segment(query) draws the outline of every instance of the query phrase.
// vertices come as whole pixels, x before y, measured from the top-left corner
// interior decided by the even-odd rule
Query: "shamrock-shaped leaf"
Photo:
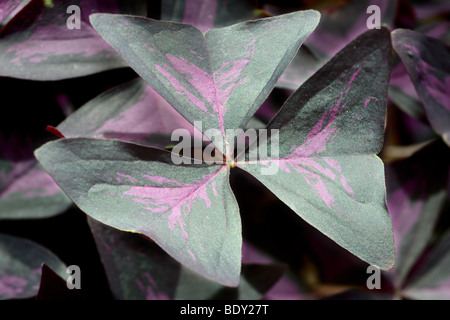
[[[449,98],[450,90],[450,47],[439,40],[432,38],[411,30],[401,29],[396,29],[392,34],[393,44],[394,48],[400,57],[410,76],[420,99],[424,106],[427,118],[434,130],[441,135],[448,145],[450,145],[450,102]]]
[[[216,130],[221,133],[221,143],[216,143],[216,147],[227,157],[232,157],[235,136],[228,134],[225,130],[243,128],[271,91],[281,73],[291,60],[304,40],[310,35],[318,23],[319,15],[315,10],[297,12],[281,16],[236,24],[228,27],[209,30],[204,34],[193,26],[120,15],[96,14],[91,16],[91,21],[94,27],[107,42],[120,53],[130,66],[190,122],[201,121],[204,128]],[[208,138],[213,139],[214,134],[205,133]]]
[[[124,13],[146,15],[146,3],[141,1],[89,0],[60,0],[51,2],[51,5],[46,5],[46,1],[33,1],[26,7],[5,27],[0,36],[0,75],[24,79],[39,80],[57,80],[78,77],[126,66],[123,61],[110,46],[96,34],[88,20],[89,14],[97,12]],[[69,27],[74,20],[79,21],[79,26]]]
[[[213,164],[197,163],[192,160],[175,164],[179,154],[120,141],[77,138],[59,140],[47,144],[34,152],[39,160],[62,188],[82,210],[98,221],[121,230],[140,233],[152,239],[171,256],[186,266],[208,278],[228,286],[238,286],[241,261],[242,234],[238,207],[228,181],[230,169],[237,166],[249,172],[259,179],[301,216],[343,246],[368,262],[388,270],[393,264],[393,238],[389,215],[386,209],[383,166],[375,156],[382,144],[385,110],[391,51],[389,32],[384,29],[366,33],[342,51],[288,101],[268,127],[281,131],[279,156],[255,161],[241,159],[217,161]],[[172,57],[172,68],[164,63],[163,72],[149,79],[182,110],[192,122],[203,121],[217,129],[241,128],[252,115],[253,107],[244,112],[231,104],[224,115],[220,108],[215,116],[205,104],[206,111],[186,102],[194,97],[199,98],[197,90],[205,92],[199,81],[198,74],[188,72],[199,69],[188,62],[177,64],[184,59],[172,52],[180,49],[186,57],[192,56],[191,47],[196,41],[183,42],[183,35],[191,34],[191,40],[200,37],[198,30],[188,26],[133,17],[105,15],[94,15],[94,25],[115,44],[115,38],[106,28],[105,22],[117,22],[116,34],[123,52],[138,69],[156,68],[152,62]],[[255,34],[278,31],[282,36],[286,32],[283,23],[290,27],[303,18],[317,15],[307,11],[206,32],[205,36],[241,30],[230,40],[231,48],[223,47],[219,56],[234,53],[241,45],[238,40],[248,35],[245,27],[252,27]],[[258,101],[262,87],[272,87],[276,80],[275,76],[266,79],[270,84],[263,84],[255,74],[264,78],[265,70],[241,68],[248,78],[257,79],[255,93],[246,80],[233,82],[230,98],[246,89],[246,97],[240,96],[242,103],[252,106],[256,103],[248,100],[251,96]],[[150,30],[158,40],[158,46],[147,47],[134,40]],[[304,36],[296,27],[290,44],[285,44],[290,52]],[[137,32],[132,34],[130,45],[126,44],[121,34],[130,26]],[[262,173],[267,166],[279,168],[270,177]],[[149,57],[143,61],[136,53],[148,52]],[[179,39],[180,48],[168,40]],[[260,56],[256,46],[253,58]],[[167,89],[176,83],[174,93]],[[233,156],[231,151],[227,150],[227,157]],[[175,55],[164,53],[163,48]],[[142,32],[134,29],[138,24]],[[370,176],[373,180],[369,181],[364,175]],[[277,66],[278,75],[283,71]],[[183,86],[177,81],[185,81]]]
[[[44,263],[51,267],[56,273],[62,277],[66,278],[66,267],[57,256],[42,246],[32,241],[10,235],[0,234],[0,299],[10,299],[29,298],[35,296],[38,292],[41,275],[41,266]]]

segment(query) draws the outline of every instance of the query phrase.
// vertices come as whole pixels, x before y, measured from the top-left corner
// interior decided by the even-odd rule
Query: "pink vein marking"
[[[166,177],[154,176],[144,175],[145,178],[151,181],[154,181],[160,184],[166,183],[179,185],[180,186],[182,185],[179,181],[171,179],[165,178]]]
[[[125,174],[117,173],[118,176],[123,178],[127,178],[131,183],[137,183],[138,181],[138,180],[130,176]],[[120,178],[118,178],[119,183],[120,182]]]
[[[194,261],[196,260],[196,257],[195,256],[190,249],[187,249],[188,252]]]
[[[188,89],[181,85],[181,84],[175,77],[170,74],[167,70],[171,70],[168,66],[164,66],[165,68],[155,64],[155,68],[164,76],[168,79],[172,86],[177,90],[177,94],[182,95],[186,95],[187,97],[193,105],[205,112],[208,113],[207,109],[205,105],[201,100],[191,93]]]
[[[403,43],[401,43],[399,44],[406,48],[410,50],[417,55],[420,56],[420,53],[418,49],[417,48],[410,45]]]
[[[428,91],[433,98],[435,100],[442,106],[446,109],[450,111],[450,100],[448,97],[450,90],[450,77],[446,77],[445,81],[441,81],[429,71],[436,70],[436,68],[430,65],[424,60],[421,57],[420,53],[418,49],[408,44],[400,43],[401,45],[415,53],[419,58],[419,62],[416,68],[416,72],[423,77],[421,77],[421,83],[427,87]]]
[[[174,230],[176,224],[178,224],[186,241],[188,239],[188,235],[184,227],[185,224],[182,218],[182,215],[188,215],[191,210],[192,203],[198,199],[204,200],[206,207],[210,208],[211,202],[207,193],[207,183],[217,175],[224,168],[220,168],[214,173],[204,176],[204,180],[197,185],[193,184],[169,188],[165,187],[143,186],[136,186],[125,192],[123,194],[134,196],[133,201],[137,203],[156,206],[157,207],[145,207],[145,209],[154,212],[165,212],[171,209],[172,211],[168,217],[170,230]],[[213,192],[215,197],[217,195],[214,188]],[[142,228],[145,229],[146,225]]]
[[[350,91],[351,87],[351,85],[358,75],[360,73],[361,69],[358,69],[352,76],[348,84],[348,87],[346,91],[346,94]]]
[[[241,59],[227,61],[216,71],[211,74],[192,63],[181,57],[176,57],[166,53],[166,57],[174,69],[166,65],[164,67],[154,64],[155,68],[165,77],[168,79],[179,95],[186,95],[192,104],[206,113],[210,115],[204,102],[198,98],[178,81],[170,72],[175,70],[196,90],[211,107],[218,116],[219,128],[225,137],[224,118],[226,111],[226,104],[231,95],[234,90],[247,81],[246,79],[240,78],[242,72],[251,60],[254,54],[256,41],[252,40],[244,46],[245,49]],[[190,52],[197,54],[196,52],[191,50]]]
[[[287,173],[292,173],[288,165],[297,172],[301,174],[308,184],[312,186],[330,210],[335,201],[333,197],[329,192],[322,178],[322,175],[334,181],[339,175],[339,181],[345,191],[354,199],[354,191],[349,185],[349,181],[342,173],[342,169],[337,161],[320,155],[333,140],[339,132],[339,128],[333,125],[334,123],[342,113],[348,102],[342,104],[342,100],[344,93],[341,93],[335,106],[323,114],[308,134],[305,142],[300,146],[293,145],[290,149],[292,151],[290,155],[285,158],[273,160],[269,160],[276,163],[281,170]],[[360,70],[358,70],[352,76],[349,82],[349,87],[356,78]],[[316,161],[322,159],[330,168],[326,168]],[[305,168],[310,167],[321,174],[318,174]],[[328,117],[328,122],[324,128],[325,121]],[[366,106],[368,102],[366,99]]]

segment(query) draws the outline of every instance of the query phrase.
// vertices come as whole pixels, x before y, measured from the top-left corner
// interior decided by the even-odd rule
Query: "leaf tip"
[[[225,286],[232,288],[236,288],[240,286],[240,276],[238,276],[234,278],[227,281],[221,281],[221,285],[222,284]]]
[[[91,24],[94,28],[95,29],[97,29],[97,26],[102,23],[101,22],[101,21],[104,17],[109,15],[110,14],[100,13],[95,13],[90,15],[89,16],[89,20]]]
[[[307,10],[310,12],[311,12],[311,13],[315,19],[320,20],[321,16],[321,13],[317,10],[313,9],[309,9],[311,10]]]

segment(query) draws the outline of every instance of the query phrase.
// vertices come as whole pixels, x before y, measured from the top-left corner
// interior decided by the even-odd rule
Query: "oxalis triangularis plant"
[[[114,14],[94,14],[89,18],[95,29],[143,79],[210,140],[216,150],[215,162],[188,160],[189,151],[184,148],[182,162],[177,164],[172,160],[180,155],[171,151],[113,139],[65,138],[49,142],[34,152],[38,161],[79,208],[95,220],[120,230],[141,234],[151,239],[176,260],[203,276],[226,286],[239,286],[241,268],[242,232],[238,204],[229,183],[231,170],[244,170],[258,180],[300,217],[359,258],[384,270],[392,269],[394,262],[394,243],[392,226],[387,206],[383,163],[376,155],[382,148],[392,50],[390,32],[386,29],[370,30],[356,38],[318,71],[290,96],[266,128],[267,137],[249,144],[245,156],[239,158],[235,152],[236,136],[228,134],[229,130],[243,129],[274,87],[278,78],[306,39],[317,26],[320,16],[317,11],[309,10],[236,24],[231,26],[202,32],[191,25],[154,20],[142,17]]]

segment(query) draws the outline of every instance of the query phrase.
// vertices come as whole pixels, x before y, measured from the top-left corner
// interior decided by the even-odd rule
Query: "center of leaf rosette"
[[[236,166],[236,164],[233,158],[227,157],[226,158],[226,165],[230,167],[231,168],[237,167]]]

